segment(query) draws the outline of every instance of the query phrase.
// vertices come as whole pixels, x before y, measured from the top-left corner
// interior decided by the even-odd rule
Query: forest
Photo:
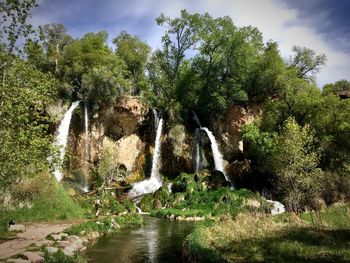
[[[184,9],[175,19],[161,13],[154,21],[162,32],[161,47],[155,50],[137,36],[124,31],[112,37],[106,31],[88,32],[78,39],[69,35],[65,26],[57,23],[42,25],[35,29],[28,21],[31,12],[37,5],[37,0],[5,1],[0,2],[0,74],[1,78],[0,91],[0,237],[9,235],[6,229],[9,220],[34,222],[76,218],[94,218],[93,204],[97,196],[102,199],[104,218],[110,228],[115,220],[121,225],[141,224],[142,217],[136,214],[136,206],[131,199],[117,198],[107,189],[116,188],[117,196],[134,183],[149,176],[149,159],[155,150],[145,150],[142,172],[137,176],[122,175],[126,180],[113,185],[110,179],[122,177],[113,160],[113,151],[103,151],[94,163],[83,173],[89,183],[89,194],[72,194],[70,188],[54,180],[53,170],[62,164],[59,160],[59,148],[54,143],[58,122],[48,110],[59,101],[68,106],[75,101],[83,101],[89,104],[89,117],[97,115],[122,98],[135,98],[148,108],[160,111],[165,127],[163,142],[174,136],[195,136],[196,124],[193,114],[218,138],[220,132],[214,124],[219,121],[225,124],[227,113],[234,107],[245,109],[259,108],[258,113],[251,122],[240,126],[240,135],[245,151],[222,158],[229,162],[249,163],[241,172],[226,173],[236,190],[231,190],[209,163],[204,171],[194,172],[192,168],[173,169],[167,174],[167,166],[159,171],[163,181],[172,183],[172,194],[163,187],[145,196],[139,203],[141,210],[157,217],[211,217],[186,238],[184,254],[190,262],[254,262],[275,260],[285,262],[305,261],[346,262],[350,259],[349,249],[350,231],[349,219],[350,211],[350,81],[341,80],[318,87],[317,75],[327,62],[326,54],[319,54],[308,47],[294,46],[290,58],[281,57],[278,43],[272,40],[265,42],[259,29],[251,26],[238,27],[230,17],[214,17],[209,14],[190,13]],[[275,217],[263,216],[269,208],[264,199],[272,199],[283,203],[287,212]],[[303,247],[294,247],[292,239],[289,244],[279,244],[277,239],[285,239],[289,235],[296,240],[307,239],[324,252]],[[70,261],[59,253],[52,255],[45,252],[46,262],[84,262],[77,253]],[[108,231],[98,225],[91,226],[93,220],[70,229],[71,233],[86,231]],[[262,204],[256,209],[243,209],[246,199],[256,199]],[[175,157],[161,151],[160,156],[164,163],[176,163]],[[109,222],[108,214],[117,215],[123,211],[127,214]],[[145,129],[141,138],[155,136]],[[205,141],[202,151],[209,151],[209,142]],[[253,237],[257,228],[265,233]],[[272,240],[270,246],[263,244],[268,237]],[[119,140],[113,133],[109,140]],[[329,244],[338,244],[338,251]],[[215,234],[223,239],[214,239]],[[222,206],[217,207],[218,199]],[[68,178],[68,169],[64,173]]]

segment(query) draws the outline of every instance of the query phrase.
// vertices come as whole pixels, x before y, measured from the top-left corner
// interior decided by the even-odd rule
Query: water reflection
[[[110,237],[105,238],[100,238],[96,244],[88,251],[88,255],[90,262],[119,262],[126,263],[131,262],[135,263],[142,262],[150,262],[154,263],[167,262],[181,262],[181,249],[184,238],[193,231],[195,224],[194,222],[178,222],[159,219],[146,216],[145,218],[146,224],[140,228],[136,229],[124,229]]]

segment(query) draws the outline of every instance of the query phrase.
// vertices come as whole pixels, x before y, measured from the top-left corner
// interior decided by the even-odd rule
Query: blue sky
[[[242,26],[250,25],[258,27],[263,34],[265,42],[272,39],[278,42],[282,56],[286,59],[290,56],[292,46],[296,45],[309,47],[320,53],[325,53],[328,59],[327,64],[318,75],[318,83],[321,87],[325,83],[333,82],[342,79],[350,79],[350,17],[348,13],[350,9],[350,0],[310,0],[306,1],[290,0],[126,0],[39,0],[39,7],[33,11],[32,24],[39,25],[55,22],[64,24],[68,29],[68,33],[75,37],[79,37],[88,32],[108,31],[111,38],[117,35],[120,31],[125,30],[132,34],[137,35],[154,48],[159,47],[161,36],[164,31],[155,24],[155,19],[161,12],[171,17],[178,16],[181,9],[186,9],[191,12],[208,13],[215,17],[229,15],[237,26]]]

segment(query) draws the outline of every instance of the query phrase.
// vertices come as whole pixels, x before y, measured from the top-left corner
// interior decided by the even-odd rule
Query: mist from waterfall
[[[64,115],[64,116],[58,128],[57,134],[56,136],[54,145],[58,147],[59,147],[59,167],[55,168],[54,175],[57,181],[61,181],[63,177],[63,175],[61,171],[61,168],[63,164],[65,154],[67,143],[69,131],[72,115],[74,111],[79,104],[80,101],[75,101]]]
[[[84,149],[84,164],[86,168],[88,162],[89,156],[89,127],[88,110],[88,106],[87,101],[84,101],[84,121],[85,135],[85,139],[84,144],[85,142]]]
[[[163,124],[163,119],[159,117],[156,111],[153,111],[155,117],[155,121],[158,123],[157,128],[155,146],[152,162],[151,176],[150,178],[134,184],[133,185],[132,189],[129,191],[128,195],[132,197],[135,197],[143,195],[149,193],[153,193],[157,190],[162,186],[162,180],[159,173],[159,170],[161,162],[160,154],[161,152],[161,139]]]

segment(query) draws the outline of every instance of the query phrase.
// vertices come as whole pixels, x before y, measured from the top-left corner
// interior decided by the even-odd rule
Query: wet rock
[[[25,232],[25,230],[26,230],[24,225],[18,224],[13,224],[15,225],[10,225],[8,229],[8,231],[21,232]]]

